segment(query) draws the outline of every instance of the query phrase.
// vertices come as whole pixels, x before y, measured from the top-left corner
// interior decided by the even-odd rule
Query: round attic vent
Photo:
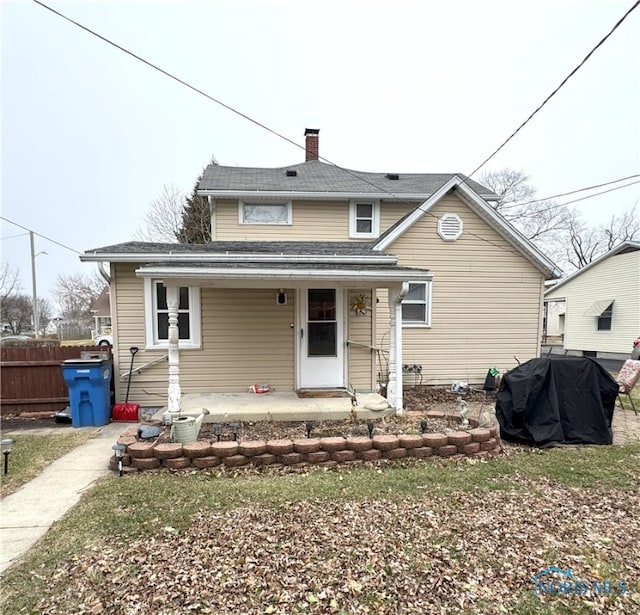
[[[437,231],[443,240],[448,241],[455,241],[462,235],[463,229],[463,223],[457,214],[449,213],[444,215],[438,220]]]

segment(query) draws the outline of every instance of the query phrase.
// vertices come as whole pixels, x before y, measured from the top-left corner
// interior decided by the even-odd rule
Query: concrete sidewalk
[[[44,471],[17,491],[1,499],[0,542],[0,574],[24,554],[47,532],[50,527],[78,502],[81,496],[99,477],[109,474],[108,463],[113,452],[111,448],[125,427],[122,423],[111,423],[103,427],[95,428],[98,435],[50,464]],[[10,431],[4,432],[2,437],[11,435]]]

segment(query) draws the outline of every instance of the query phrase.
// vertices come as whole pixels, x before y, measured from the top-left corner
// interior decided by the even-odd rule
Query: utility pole
[[[33,317],[35,336],[36,340],[39,336],[39,331],[38,308],[37,301],[36,278],[35,259],[36,257],[34,245],[34,235],[33,231],[29,231],[30,237],[31,258],[32,280],[32,291],[33,313]]]
[[[35,253],[34,241],[34,235],[33,231],[29,231],[30,239],[31,262],[32,276],[32,291],[33,313],[33,319],[35,334],[35,339],[39,338],[39,325],[38,308],[36,284],[36,277],[35,258],[41,254],[47,254],[46,251]]]

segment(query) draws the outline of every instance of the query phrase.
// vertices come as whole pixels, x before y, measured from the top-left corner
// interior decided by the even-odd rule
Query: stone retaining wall
[[[302,467],[309,464],[324,466],[388,459],[441,457],[489,457],[501,448],[497,426],[486,428],[473,428],[443,433],[410,434],[343,437],[332,437],[268,440],[230,441],[201,441],[185,444],[163,442],[153,443],[138,441],[135,435],[138,426],[133,426],[120,435],[119,442],[127,446],[123,466],[140,471],[161,468],[175,469],[224,467],[229,468],[276,466]],[[110,469],[117,470],[117,461],[114,455],[110,461]]]

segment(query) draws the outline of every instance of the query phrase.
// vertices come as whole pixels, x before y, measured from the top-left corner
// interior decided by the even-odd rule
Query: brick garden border
[[[439,433],[410,434],[339,437],[234,441],[209,441],[203,440],[186,444],[163,442],[148,443],[137,439],[137,425],[126,428],[117,441],[127,447],[122,466],[140,471],[163,468],[172,469],[207,469],[219,466],[230,469],[252,467],[289,467],[296,468],[312,465],[330,467],[347,462],[351,463],[408,458],[424,459],[429,457],[454,458],[491,456],[501,449],[498,425],[483,429],[477,426],[477,422],[470,420],[471,428]],[[444,418],[444,412],[427,412],[427,418]],[[117,459],[113,455],[110,460],[110,469],[117,470]]]

